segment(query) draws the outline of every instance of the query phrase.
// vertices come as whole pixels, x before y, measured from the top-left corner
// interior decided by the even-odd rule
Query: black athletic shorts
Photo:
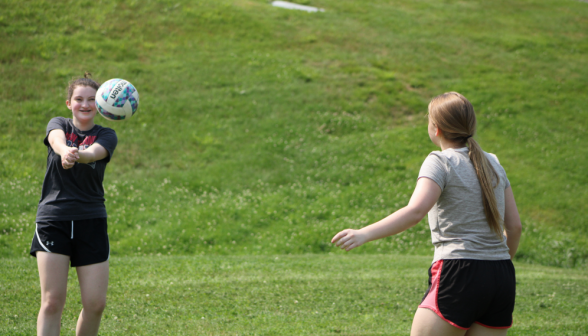
[[[424,296],[419,308],[426,308],[430,309],[443,319],[452,325],[461,329],[469,329],[474,322],[486,327],[500,329],[510,328],[512,324],[512,317],[515,301],[515,271],[511,260],[499,260],[493,261],[487,260],[451,259],[449,260],[440,260],[434,263],[429,270],[429,287]]]
[[[71,221],[44,221],[36,223],[36,228],[31,247],[30,254],[36,258],[36,251],[41,251],[66,255],[70,257],[71,267],[83,266],[103,262],[109,260],[110,248],[107,232],[107,218],[95,218],[93,219]]]

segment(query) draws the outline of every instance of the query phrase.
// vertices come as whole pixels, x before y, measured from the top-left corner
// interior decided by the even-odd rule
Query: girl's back
[[[506,240],[498,236],[490,228],[484,211],[481,187],[473,165],[470,160],[468,147],[454,149],[450,148],[443,151],[433,151],[424,162],[419,173],[419,178],[426,177],[436,182],[442,190],[440,197],[429,213],[428,217],[433,243],[435,247],[434,261],[442,259],[467,259],[490,260],[502,260],[510,258],[506,244]],[[503,169],[495,155],[484,152],[488,160],[498,175],[499,179],[494,188],[498,210],[503,220],[505,207],[504,191],[510,184]]]

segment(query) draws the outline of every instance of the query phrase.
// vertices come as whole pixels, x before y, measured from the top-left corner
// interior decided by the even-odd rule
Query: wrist
[[[362,244],[369,242],[375,239],[370,233],[370,231],[367,226],[363,228],[358,230],[357,233],[357,234],[360,238],[362,240]]]

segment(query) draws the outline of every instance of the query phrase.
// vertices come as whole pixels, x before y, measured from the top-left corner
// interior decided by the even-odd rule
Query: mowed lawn
[[[427,220],[405,233],[368,244],[346,254],[328,242],[338,230],[366,226],[407,204],[423,159],[434,149],[426,134],[426,109],[431,97],[446,91],[460,91],[473,102],[479,121],[477,139],[485,150],[497,154],[509,175],[523,222],[523,236],[517,256],[518,294],[512,335],[587,335],[588,195],[588,109],[586,103],[588,80],[588,3],[569,0],[488,1],[386,0],[354,1],[322,0],[300,2],[325,8],[325,12],[311,14],[272,7],[267,0],[49,1],[40,0],[0,1],[0,225],[0,335],[34,335],[40,294],[35,260],[28,255],[46,163],[45,128],[52,116],[71,116],[64,103],[66,81],[89,70],[99,81],[122,77],[134,83],[141,95],[140,111],[130,120],[116,124],[97,117],[97,122],[116,130],[120,141],[104,178],[112,257],[108,304],[100,335],[407,335],[415,309],[424,293],[432,253]],[[81,307],[77,279],[72,269],[62,334],[71,336]]]
[[[320,254],[264,256],[202,256],[116,257],[112,259],[108,303],[101,329],[101,335],[408,335],[413,314],[427,287],[427,270],[431,261],[430,257],[395,255],[350,255],[330,255]],[[588,272],[580,269],[564,269],[516,263],[518,288],[514,324],[508,335],[584,335],[588,333]],[[31,335],[35,333],[36,316],[39,306],[39,286],[35,260],[31,258],[2,259],[4,272],[0,276],[0,335]],[[62,335],[74,335],[75,324],[81,307],[77,278],[73,269],[70,273],[68,301],[63,315]]]

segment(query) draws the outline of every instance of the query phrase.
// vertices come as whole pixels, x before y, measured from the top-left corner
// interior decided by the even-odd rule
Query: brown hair
[[[100,86],[97,82],[92,79],[91,78],[91,73],[87,72],[85,72],[83,78],[73,78],[69,83],[67,89],[67,100],[70,101],[73,94],[74,89],[79,86],[86,86],[91,87],[97,90],[98,90]]]
[[[492,231],[502,238],[501,220],[493,187],[499,183],[499,177],[487,158],[482,149],[473,137],[476,130],[476,118],[473,106],[464,96],[456,92],[449,92],[440,95],[432,99],[428,107],[429,117],[435,126],[442,130],[445,139],[466,144],[469,148],[469,157],[475,169],[482,191],[482,196],[484,211],[489,225]]]

